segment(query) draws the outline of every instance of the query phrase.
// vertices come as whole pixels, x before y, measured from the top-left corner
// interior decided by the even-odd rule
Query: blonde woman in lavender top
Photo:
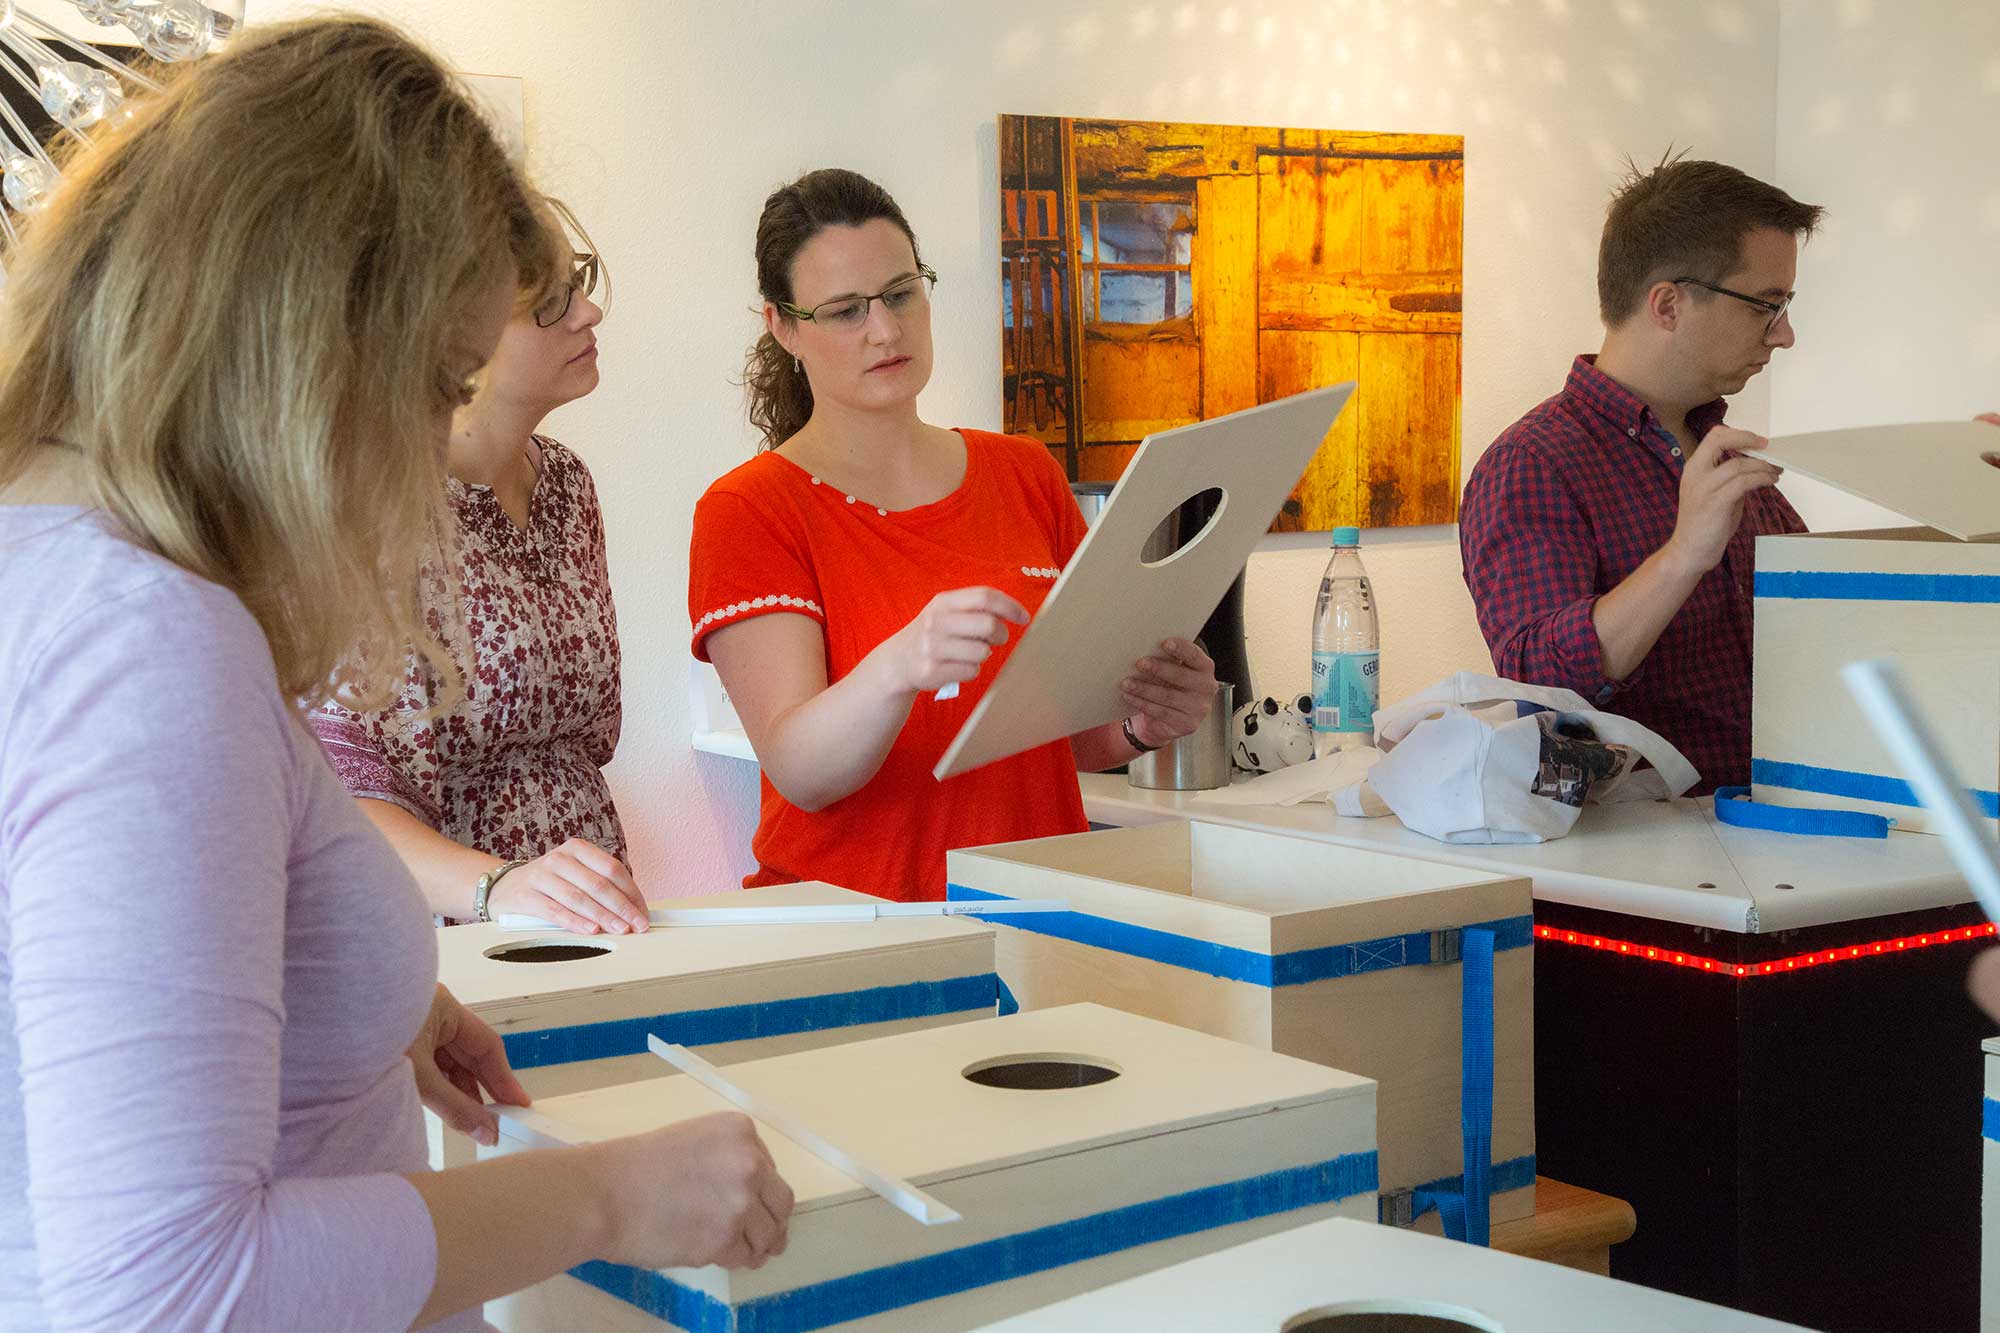
[[[0,1327],[97,1330],[482,1328],[479,1304],[594,1258],[639,1265],[755,1265],[783,1247],[791,1197],[746,1118],[716,1115],[585,1148],[516,1154],[445,1172],[427,1172],[420,1103],[489,1142],[496,1128],[480,1099],[524,1100],[495,1035],[438,987],[430,916],[411,874],[337,781],[304,721],[345,660],[362,664],[349,697],[379,705],[424,632],[417,583],[423,541],[444,499],[448,423],[511,318],[569,280],[541,214],[467,95],[432,57],[380,23],[327,19],[259,28],[196,68],[77,159],[10,258],[0,343]]]

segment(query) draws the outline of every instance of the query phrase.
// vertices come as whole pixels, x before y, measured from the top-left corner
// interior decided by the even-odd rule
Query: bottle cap
[[[1332,537],[1332,545],[1337,548],[1342,547],[1358,547],[1360,530],[1355,527],[1338,527],[1333,530]]]

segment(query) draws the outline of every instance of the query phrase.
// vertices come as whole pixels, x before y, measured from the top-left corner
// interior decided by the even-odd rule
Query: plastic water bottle
[[[1312,680],[1314,753],[1316,758],[1373,743],[1373,718],[1379,695],[1379,648],[1378,625],[1371,586],[1359,555],[1359,529],[1344,526],[1333,531],[1333,553],[1320,584],[1313,626]]]

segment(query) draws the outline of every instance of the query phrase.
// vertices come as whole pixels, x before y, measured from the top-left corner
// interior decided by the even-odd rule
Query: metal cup
[[[1206,718],[1194,732],[1152,752],[1138,756],[1128,764],[1128,785],[1136,788],[1179,791],[1209,790],[1228,786],[1231,780],[1230,738],[1234,685],[1225,681],[1219,685]]]

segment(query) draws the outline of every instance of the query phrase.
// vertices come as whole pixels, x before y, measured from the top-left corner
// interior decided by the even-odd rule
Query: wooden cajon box
[[[1797,1326],[1553,1264],[1390,1228],[1334,1219],[1284,1231],[1107,1287],[989,1326],[987,1333],[1107,1333],[1132,1329],[1155,1333],[1434,1333],[1504,1330],[1508,1333],[1777,1333]]]
[[[722,1064],[994,1015],[996,986],[991,930],[967,918],[905,917],[854,923],[656,927],[642,935],[613,936],[507,931],[492,923],[453,927],[437,932],[442,984],[504,1037],[510,1061],[530,1094],[538,1098],[660,1076],[665,1068],[645,1047],[648,1033],[698,1050],[711,1063]],[[872,899],[828,884],[807,882],[671,901],[675,910],[861,903]],[[471,1161],[471,1143],[427,1114],[434,1166]]]
[[[1374,1085],[1366,1079],[1097,1006],[1081,1005],[951,1026],[738,1064],[723,1072],[758,1101],[782,1109],[871,1168],[905,1180],[961,1214],[960,1220],[926,1227],[771,1129],[761,1131],[797,1200],[786,1253],[754,1272],[710,1268],[652,1271],[594,1262],[486,1308],[487,1317],[509,1333],[579,1329],[740,1331],[821,1329],[953,1333],[1237,1242],[1330,1216],[1374,1217]],[[551,1099],[504,1126],[498,1151],[533,1151],[532,1142],[587,1143],[730,1107],[692,1078],[674,1077]],[[1117,1073],[1098,1083],[1019,1077],[1023,1062]],[[1063,1083],[1068,1086],[990,1086],[968,1076],[1005,1083]]]
[[[1982,1333],[2000,1333],[2000,1036],[1983,1041],[1984,1091],[1982,1102],[1982,1165],[1980,1299]]]
[[[1933,721],[1949,761],[1974,785],[1975,798],[1990,820],[2000,813],[2000,542],[1964,542],[1927,527],[1862,532],[1760,537],[1757,542],[1752,725],[1752,795],[1759,801],[1796,807],[1859,810],[1892,818],[1901,831],[1929,831],[1929,817],[1839,676],[1850,661],[1897,658],[1916,704]]]
[[[1457,952],[1465,926],[1495,929],[1492,1220],[1531,1216],[1534,1192],[1532,903],[1529,880],[1483,874],[1395,855],[1195,821],[1171,821],[948,853],[948,894],[954,898],[1067,898],[1070,912],[992,916],[1001,981],[1024,1011],[1090,1000],[1377,1079],[1383,1221],[1408,1222],[1420,1207],[1407,1192],[1452,1188],[1462,1176],[1461,1081],[1464,990]]]
[[[1751,792],[1758,801],[1807,808],[1859,810],[1892,818],[1903,831],[1929,831],[1930,820],[1838,675],[1848,662],[1871,658],[1898,658],[1914,701],[1934,722],[1950,762],[1967,778],[1988,819],[2000,818],[2000,430],[1979,423],[1938,422],[1826,432],[1770,441],[1768,457],[1785,467],[1929,525],[1869,531],[1759,537],[1756,548]]]

